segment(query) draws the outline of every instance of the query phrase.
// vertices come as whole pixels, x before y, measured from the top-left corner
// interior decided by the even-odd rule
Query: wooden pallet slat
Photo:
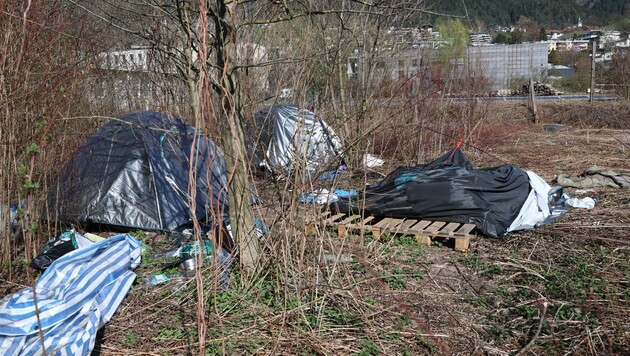
[[[365,226],[374,219],[374,216],[369,216],[364,219],[363,219],[359,225],[361,226]]]
[[[468,251],[470,243],[470,237],[466,236],[468,237],[455,238],[455,245],[454,250],[464,252]]]
[[[409,228],[409,231],[415,234],[421,233],[423,230],[433,222],[426,220],[421,220],[421,221]]]
[[[347,235],[348,233],[348,225],[354,221],[359,219],[362,217],[359,215],[352,215],[342,220],[337,224],[338,234],[338,236],[342,237]]]
[[[444,226],[440,232],[453,236],[456,229],[460,227],[460,225],[462,224],[450,222],[452,223],[448,223],[445,227]]]
[[[403,219],[389,218],[385,218],[386,221],[382,221],[376,224],[372,229],[373,234],[376,238],[380,238],[385,231],[396,231],[397,227],[403,222]]]
[[[372,227],[379,228],[383,227],[390,223],[393,219],[394,218],[385,218],[383,219],[374,225]]]
[[[339,214],[334,215],[324,220],[324,224],[327,225],[335,224],[339,219],[340,219],[347,215],[343,213],[339,213]]]
[[[382,231],[382,227],[387,225],[388,224],[389,224],[392,219],[390,218],[385,218],[379,222],[371,227],[371,231],[373,235],[377,238],[380,238]]]
[[[432,233],[436,233],[447,223],[443,222],[435,221],[425,229],[425,232]]]
[[[354,223],[348,224],[348,228],[366,229],[366,228],[371,226],[369,223],[376,218],[373,216],[369,216],[367,217],[366,217],[359,222],[358,223]]]
[[[453,234],[456,235],[463,236],[468,235],[474,230],[476,226],[473,224],[464,224]]]
[[[409,229],[415,224],[419,221],[415,219],[407,219],[402,223],[401,223],[399,227],[399,231],[402,233],[408,233]]]

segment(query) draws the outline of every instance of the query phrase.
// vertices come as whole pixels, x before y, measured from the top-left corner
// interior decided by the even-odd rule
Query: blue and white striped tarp
[[[126,233],[102,241],[88,247],[72,251],[56,260],[42,275],[35,284],[36,296],[45,348],[47,355],[89,355],[93,349],[98,329],[109,321],[126,295],[136,276],[132,270],[140,264],[141,243]],[[0,302],[0,355],[26,355],[43,354],[32,288],[24,288]]]

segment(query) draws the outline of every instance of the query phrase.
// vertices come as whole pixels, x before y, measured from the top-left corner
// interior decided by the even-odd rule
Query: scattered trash
[[[334,192],[338,197],[347,198],[358,194],[358,192],[357,191],[353,189],[348,191],[341,189],[336,189]]]
[[[47,244],[42,249],[36,258],[33,259],[32,263],[32,267],[40,271],[44,271],[56,260],[62,256],[72,251],[90,246],[95,243],[94,239],[99,238],[103,240],[99,235],[89,234],[93,238],[91,239],[73,230],[69,230],[49,240]]]
[[[321,174],[318,179],[320,181],[332,181],[336,179],[342,175],[346,170],[347,166],[344,160],[343,159],[339,167],[334,171],[328,171]]]
[[[183,260],[195,257],[201,252],[201,249],[198,242],[196,241],[194,242],[186,243],[177,248],[165,253],[166,257],[178,258]],[[203,240],[203,255],[206,257],[211,256],[213,252],[213,243],[209,240]]]
[[[353,261],[354,260],[352,256],[347,254],[341,253],[341,254],[325,252],[322,252],[320,255],[319,261],[329,263],[334,262],[345,263],[349,263]]]
[[[324,204],[330,201],[335,201],[339,198],[334,194],[327,189],[323,188],[311,193],[304,194],[299,201],[302,203],[307,203]]]
[[[577,194],[583,194],[590,193],[594,193],[594,190],[592,189],[576,189],[575,192]]]
[[[268,231],[264,223],[260,218],[256,218],[254,222],[255,224],[255,230],[258,238],[262,240],[264,240],[264,235],[266,235]]]
[[[18,203],[10,204],[9,211],[9,232],[12,239],[19,240],[23,237],[22,228],[20,222],[21,215],[26,208],[26,200],[22,200]],[[3,213],[2,203],[0,200],[0,224],[4,224],[2,215]],[[1,237],[3,229],[0,229],[0,237]]]
[[[567,187],[571,187],[585,189],[590,188],[605,187],[630,189],[630,173],[623,173],[613,170],[597,166],[593,166],[588,169],[577,177],[572,177],[565,174],[561,174],[556,178],[557,184]]]
[[[337,189],[332,192],[327,189],[323,188],[311,193],[305,194],[298,200],[302,203],[309,203],[320,204],[333,203],[338,201],[340,197],[349,197],[357,194],[357,190],[352,190],[348,191],[340,189]]]
[[[158,285],[164,284],[168,282],[170,278],[167,274],[162,273],[162,274],[155,275],[148,278],[144,280],[143,284],[150,287],[154,287]]]
[[[373,168],[381,166],[384,164],[384,160],[380,159],[380,158],[369,153],[365,153],[363,157],[363,164],[369,168]]]
[[[318,179],[320,181],[332,181],[339,177],[344,172],[339,170],[338,170],[336,171],[328,171],[321,174]]]
[[[105,238],[95,234],[91,233],[85,233],[84,235],[85,237],[93,242],[99,242],[103,240],[105,240]]]
[[[555,123],[551,123],[553,124],[547,124],[543,126],[544,131],[552,133],[555,132],[560,131],[564,131],[568,130],[569,127],[563,124]]]
[[[592,209],[595,207],[596,201],[592,198],[588,197],[580,199],[578,198],[570,198],[566,200],[566,204],[569,206],[576,208],[581,208]]]
[[[215,253],[212,241],[203,239],[203,247],[202,249],[197,241],[186,243],[177,248],[165,253],[164,256],[175,259],[174,261],[163,265],[164,268],[179,266],[181,273],[177,274],[167,274],[163,273],[146,278],[143,284],[147,286],[152,287],[174,281],[178,281],[176,284],[181,285],[188,279],[194,276],[197,265],[197,255],[203,251],[202,266],[212,266],[215,262]],[[218,255],[217,267],[219,268],[218,278],[220,283],[220,289],[223,290],[229,286],[229,271],[232,266],[235,257],[224,248],[221,248],[216,252]],[[181,287],[177,286],[173,287],[177,290]]]

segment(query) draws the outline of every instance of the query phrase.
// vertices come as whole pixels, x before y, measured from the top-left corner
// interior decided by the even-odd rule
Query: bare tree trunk
[[[248,180],[249,174],[248,160],[244,151],[245,143],[241,117],[227,97],[223,102],[223,122],[225,126],[222,130],[222,140],[228,177],[229,213],[232,232],[239,249],[241,264],[248,273],[254,272],[258,264],[259,256],[259,242],[254,230],[254,218],[253,209],[250,203],[250,192]]]
[[[258,265],[259,255],[259,242],[254,229],[254,218],[253,209],[249,200],[250,193],[248,180],[250,176],[242,120],[240,97],[237,74],[234,70],[237,50],[235,40],[236,36],[233,13],[237,4],[233,2],[231,12],[227,2],[220,0],[217,4],[217,18],[215,22],[215,47],[219,76],[219,82],[221,102],[222,144],[224,150],[228,181],[229,213],[232,232],[239,249],[241,265],[248,274],[253,273]]]

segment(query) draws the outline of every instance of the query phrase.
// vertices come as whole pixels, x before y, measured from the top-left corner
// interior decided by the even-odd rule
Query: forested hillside
[[[577,23],[579,17],[585,25],[596,25],[603,26],[619,20],[625,16],[630,16],[630,0],[573,0],[555,1],[533,0],[505,0],[501,1],[491,0],[441,0],[431,4],[431,8],[434,12],[456,15],[465,16],[467,10],[471,21],[480,21],[486,24],[495,23],[501,25],[507,25],[515,23],[520,16],[525,16],[548,28],[560,28]]]

